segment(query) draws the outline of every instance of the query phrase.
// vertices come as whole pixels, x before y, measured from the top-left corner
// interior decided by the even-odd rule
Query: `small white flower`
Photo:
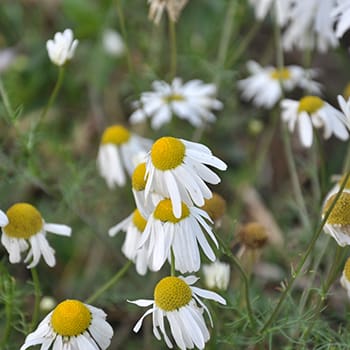
[[[346,289],[348,297],[350,298],[350,258],[348,258],[345,264],[340,281],[341,285]]]
[[[193,202],[198,206],[204,206],[204,200],[212,197],[212,192],[205,183],[216,184],[220,182],[220,177],[206,166],[206,164],[224,171],[227,167],[226,164],[218,158],[213,155],[209,148],[201,144],[183,140],[172,137],[162,137],[156,141],[153,145],[146,161],[146,174],[147,178],[145,190],[146,198],[150,193],[154,192],[171,199],[174,214],[176,218],[181,217],[181,202],[191,206]]]
[[[348,0],[337,0],[337,2],[336,7],[332,10],[332,15],[336,23],[336,37],[341,38],[348,29],[349,31],[350,25],[350,1]]]
[[[271,9],[271,11],[274,15],[277,14],[277,20],[279,25],[281,26],[285,24],[287,20],[290,8],[292,1],[290,0],[249,0],[249,3],[254,7],[255,11],[255,15],[258,20],[261,20],[265,18],[269,10]]]
[[[116,31],[111,29],[106,29],[103,33],[102,39],[103,47],[106,53],[110,55],[115,57],[119,57],[123,55],[125,52],[125,45],[123,39],[120,34]]]
[[[170,85],[163,81],[154,81],[152,85],[154,91],[141,93],[141,99],[133,104],[138,108],[130,117],[130,123],[137,123],[143,121],[147,118],[151,118],[151,127],[158,130],[164,124],[169,123],[174,113],[178,118],[186,120],[195,127],[199,127],[208,122],[213,122],[217,119],[211,110],[218,110],[222,108],[222,103],[215,98],[216,92],[216,86],[213,84],[205,84],[199,80],[192,80],[183,84],[181,78],[175,78]]]
[[[188,0],[148,0],[149,5],[150,3],[149,16],[150,20],[152,20],[155,24],[159,24],[162,15],[165,9],[167,10],[168,15],[171,20],[175,22],[178,18],[182,10],[186,4],[187,4]]]
[[[261,67],[256,61],[249,61],[246,65],[251,76],[238,82],[238,86],[242,92],[243,99],[247,100],[251,100],[256,107],[262,107],[271,108],[280,100],[283,95],[283,90],[287,92],[299,87],[307,90],[311,93],[319,94],[321,91],[321,85],[311,79],[318,75],[315,69],[310,69],[306,70],[301,67],[294,65],[289,66],[279,69],[271,66],[265,67]]]
[[[33,346],[41,344],[41,349],[49,349],[52,345],[54,350],[104,350],[109,347],[113,333],[113,329],[106,321],[106,315],[104,311],[93,306],[81,302],[77,300],[66,300],[61,303],[41,321],[36,330],[28,335],[20,350],[24,350]]]
[[[40,310],[43,312],[48,312],[52,310],[57,304],[56,300],[53,297],[49,296],[43,296],[40,302]]]
[[[46,44],[47,49],[50,60],[55,64],[61,66],[65,64],[65,63],[73,58],[76,48],[78,44],[78,40],[73,40],[74,36],[73,35],[73,31],[70,29],[66,29],[63,33],[59,32],[55,33],[54,40],[48,40]]]
[[[143,247],[139,248],[141,238],[147,223],[147,220],[140,214],[139,210],[136,209],[133,213],[123,220],[118,224],[110,228],[108,232],[110,236],[114,236],[121,230],[126,232],[126,237],[122,247],[122,251],[127,258],[135,263],[137,272],[141,275],[145,275],[147,271],[147,250]]]
[[[349,135],[347,128],[346,120],[343,114],[332,106],[316,96],[307,96],[298,101],[286,99],[281,101],[282,113],[282,120],[288,124],[288,128],[292,133],[297,127],[300,140],[304,147],[309,147],[312,145],[313,137],[313,127],[318,128],[323,127],[324,131],[323,135],[326,140],[333,134],[339,139],[344,141],[348,139]]]
[[[100,174],[106,180],[107,184],[110,188],[114,188],[115,185],[124,186],[126,182],[126,178],[125,171],[131,176],[136,165],[134,159],[139,153],[148,151],[152,142],[148,140],[130,132],[124,127],[120,125],[115,125],[107,128],[103,133],[97,157],[97,163]]]
[[[216,289],[225,290],[228,288],[230,277],[230,265],[226,263],[221,262],[217,260],[213,263],[209,265],[203,265],[203,271],[205,279],[205,283],[208,288],[213,289],[218,288]]]
[[[9,254],[9,259],[11,263],[19,263],[21,260],[21,253],[29,249],[28,253],[24,261],[26,263],[32,261],[26,268],[32,268],[36,266],[42,255],[48,266],[53,267],[56,262],[53,249],[49,244],[46,238],[46,231],[65,236],[71,236],[71,228],[65,225],[46,223],[37,209],[31,205],[26,203],[16,203],[7,210],[6,214],[0,210],[0,226],[2,229],[1,242]]]
[[[193,207],[189,207],[182,203],[182,216],[179,218],[174,218],[172,205],[170,199],[163,199],[157,205],[153,213],[148,219],[147,223],[139,243],[139,246],[147,250],[148,263],[151,270],[156,271],[160,270],[166,260],[171,260],[171,251],[173,251],[175,262],[175,269],[183,273],[197,271],[199,270],[201,261],[199,247],[200,246],[207,257],[213,262],[216,257],[205,236],[204,231],[208,235],[218,248],[218,243],[213,233],[211,228],[206,221],[212,222],[207,213],[199,208]]]
[[[156,338],[161,341],[161,333],[169,349],[174,347],[167,334],[164,318],[168,320],[172,336],[176,344],[181,350],[197,348],[204,349],[205,343],[209,340],[210,336],[209,332],[206,326],[203,314],[205,310],[208,315],[212,326],[212,320],[208,309],[199,297],[215,301],[225,305],[226,301],[216,293],[192,286],[198,280],[195,276],[181,277],[164,277],[156,286],[154,292],[154,300],[147,300],[143,299],[130,302],[142,307],[152,306],[141,318],[134,327],[134,332],[138,332],[142,325],[143,320],[147,315],[152,314],[153,324],[153,333]]]

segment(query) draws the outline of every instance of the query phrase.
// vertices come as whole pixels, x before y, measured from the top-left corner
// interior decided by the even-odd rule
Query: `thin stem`
[[[171,249],[171,276],[175,276],[175,258],[174,253],[172,247]]]
[[[2,79],[0,77],[0,95],[3,101],[4,106],[7,113],[10,121],[14,120],[13,119],[14,113],[6,91],[3,85]]]
[[[101,295],[118,282],[124,275],[130,267],[132,265],[132,261],[129,260],[114,276],[98,289],[95,293],[85,300],[86,303],[91,303],[95,301]]]
[[[170,52],[170,77],[171,81],[176,75],[177,67],[177,47],[176,28],[175,21],[173,21],[170,17],[169,19],[169,32]]]
[[[341,185],[339,192],[335,196],[334,200],[325,214],[323,219],[319,227],[315,232],[309,244],[307,249],[298,266],[295,271],[288,280],[286,288],[280,298],[274,310],[269,318],[261,329],[261,333],[265,332],[272,323],[277,316],[282,305],[284,301],[288,295],[295,281],[299,275],[303,267],[305,262],[309,256],[313,249],[315,244],[321,233],[326,222],[327,222],[328,218],[337,202],[350,176],[350,171],[345,177]]]
[[[40,300],[42,293],[41,295],[41,290],[39,278],[36,268],[32,267],[34,268],[31,268],[32,279],[34,287],[34,295],[35,297],[34,308],[32,316],[31,326],[30,330],[33,331],[36,326],[38,322],[39,316]]]

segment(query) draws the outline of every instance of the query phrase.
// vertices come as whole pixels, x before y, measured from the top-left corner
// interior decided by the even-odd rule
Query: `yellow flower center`
[[[163,98],[164,102],[168,104],[172,102],[175,102],[184,101],[185,99],[183,95],[175,94],[170,94],[168,95]]]
[[[349,190],[350,188],[350,177],[349,177],[345,185],[344,189],[345,189]],[[345,179],[346,175],[343,175],[339,181],[338,180],[338,185],[341,186]]]
[[[339,225],[343,226],[350,225],[350,193],[343,192],[338,199],[329,216],[328,215],[327,224],[335,225]],[[337,194],[335,194],[329,198],[326,203],[323,210],[324,215],[328,210],[332,204]]]
[[[348,258],[345,264],[344,269],[344,273],[347,280],[350,281],[350,258]]]
[[[160,201],[155,209],[153,214],[154,218],[155,218],[163,222],[168,222],[177,223],[185,218],[189,216],[190,212],[189,209],[186,204],[182,202],[182,210],[181,212],[182,214],[180,218],[176,218],[173,213],[173,207],[170,199],[165,199],[161,201]]]
[[[264,226],[260,224],[255,222],[251,222],[243,226],[239,232],[239,236],[241,240],[241,242],[247,246],[248,248],[255,249],[260,248],[264,246],[268,238],[266,230]]]
[[[112,143],[113,144],[120,145],[125,143],[129,140],[130,136],[130,132],[124,127],[119,125],[116,125],[109,127],[103,132],[101,143],[104,144]]]
[[[162,279],[156,286],[154,292],[154,296],[155,304],[161,309],[165,311],[174,311],[182,307],[188,305],[192,298],[192,292],[189,286],[181,279],[173,276],[169,276]]]
[[[138,209],[136,209],[133,213],[132,221],[133,223],[136,227],[141,233],[143,232],[147,223],[147,221],[140,213]]]
[[[275,80],[287,80],[291,78],[291,74],[289,70],[286,68],[282,68],[280,69],[275,69],[275,70],[271,72],[270,77]]]
[[[60,303],[54,310],[51,319],[51,323],[53,330],[57,333],[62,336],[76,336],[82,333],[87,330],[91,322],[92,317],[90,311],[82,302],[75,300],[67,300]]]
[[[312,114],[316,112],[324,106],[324,101],[318,97],[316,96],[305,96],[299,101],[298,112],[298,113],[302,112],[306,112],[311,115]]]
[[[135,169],[132,175],[132,187],[137,191],[141,191],[145,189],[146,183],[145,175],[146,171],[146,163],[140,163]]]
[[[17,203],[12,206],[7,210],[6,214],[8,218],[9,222],[3,229],[6,234],[11,237],[27,239],[41,231],[43,227],[43,220],[40,213],[36,208],[29,204],[25,203]]]
[[[156,168],[163,171],[173,169],[177,167],[182,164],[185,154],[186,149],[184,144],[179,140],[175,138],[171,137],[162,137],[155,142],[152,147],[151,152],[151,156],[153,164]]]
[[[350,83],[348,83],[345,88],[343,92],[343,95],[346,101],[349,97],[350,99]]]
[[[205,204],[200,208],[207,212],[210,218],[214,221],[216,221],[222,218],[226,210],[226,202],[223,197],[216,193],[213,193],[213,196],[209,199],[205,199]]]

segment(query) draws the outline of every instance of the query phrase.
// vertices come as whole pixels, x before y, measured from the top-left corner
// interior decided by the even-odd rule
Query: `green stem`
[[[176,76],[177,66],[177,45],[176,32],[176,28],[175,21],[174,21],[169,18],[169,31],[170,51],[170,79],[172,80]]]
[[[171,276],[175,276],[175,258],[174,253],[172,247],[171,249]]]
[[[85,300],[85,302],[90,304],[91,303],[95,301],[101,295],[118,282],[124,275],[133,263],[129,260],[114,276],[98,289],[95,293]]]
[[[34,308],[32,316],[31,326],[30,331],[33,331],[36,326],[38,322],[39,317],[40,305],[41,291],[39,277],[36,268],[31,268],[32,279],[34,287],[34,295],[35,297]]]
[[[9,121],[12,121],[14,118],[14,112],[12,108],[6,91],[3,85],[2,79],[0,77],[0,95],[3,101],[4,106],[9,118]]]
[[[307,249],[298,266],[294,273],[292,274],[287,283],[286,288],[280,298],[274,310],[269,318],[261,329],[261,333],[265,332],[272,323],[277,316],[282,305],[284,301],[288,295],[295,281],[299,275],[303,267],[305,262],[309,256],[313,249],[316,242],[320,235],[327,220],[338,200],[350,176],[350,171],[345,177],[341,185],[339,192],[335,196],[334,200],[325,214],[323,219],[317,230],[314,234],[309,244]]]

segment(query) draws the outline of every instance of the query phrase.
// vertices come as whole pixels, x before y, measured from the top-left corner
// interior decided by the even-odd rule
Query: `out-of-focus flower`
[[[321,91],[321,84],[311,79],[317,76],[317,71],[313,69],[304,69],[301,67],[294,65],[289,66],[279,69],[271,66],[265,67],[261,67],[256,61],[249,61],[247,64],[248,71],[250,72],[251,76],[238,82],[238,86],[242,92],[243,99],[248,100],[252,100],[253,104],[258,107],[262,107],[271,108],[280,100],[283,95],[283,91],[290,91],[297,87],[304,89],[311,93],[319,94]]]
[[[27,336],[20,350],[24,350],[33,346],[41,344],[41,349],[49,349],[52,345],[54,350],[104,350],[109,347],[113,334],[113,330],[106,320],[106,314],[102,310],[90,305],[81,302],[77,300],[66,300],[61,303],[41,321],[36,330]]]
[[[209,265],[203,265],[203,270],[205,281],[206,286],[211,289],[216,289],[225,290],[228,288],[230,277],[230,265],[226,263],[221,262],[217,260],[213,263]]]
[[[286,50],[290,50],[294,47],[302,50],[315,48],[321,52],[325,52],[330,47],[335,47],[339,44],[333,29],[333,20],[330,14],[335,4],[335,0],[293,0],[293,6],[289,9],[288,20],[289,20],[282,38],[283,45]]]
[[[213,192],[213,194],[211,198],[207,199],[205,199],[205,204],[200,208],[205,211],[213,221],[215,224],[215,226],[220,227],[221,223],[223,217],[226,212],[226,202],[225,200],[222,196],[215,192]]]
[[[133,103],[137,108],[130,117],[130,123],[137,123],[151,117],[151,127],[158,130],[164,124],[169,123],[174,113],[178,118],[186,120],[195,127],[199,127],[208,122],[213,122],[217,119],[211,110],[218,110],[222,108],[222,103],[215,98],[216,92],[216,86],[213,84],[205,84],[199,80],[192,80],[183,84],[181,78],[175,78],[171,84],[161,81],[154,81],[152,85],[154,91],[141,93],[140,101]]]
[[[21,260],[21,253],[29,249],[29,251],[24,261],[26,263],[31,261],[27,268],[32,268],[36,266],[42,256],[47,264],[51,267],[55,266],[56,261],[54,256],[55,252],[49,244],[46,238],[46,231],[60,235],[67,236],[71,236],[71,228],[65,225],[46,223],[37,209],[33,206],[27,203],[16,203],[7,210],[6,214],[0,210],[0,226],[2,229],[1,242],[9,254],[9,259],[11,263],[19,263]]]
[[[292,1],[290,0],[249,0],[249,3],[254,7],[255,11],[255,15],[258,20],[261,20],[265,18],[269,10],[276,16],[277,14],[277,21],[280,26],[284,25],[286,23]]]
[[[54,40],[48,40],[46,44],[47,49],[50,60],[55,64],[62,67],[65,63],[73,58],[76,48],[78,44],[78,39],[73,40],[74,36],[73,35],[73,31],[70,29],[66,29],[63,33],[59,32],[55,33]]]
[[[107,29],[103,32],[102,41],[103,47],[106,53],[114,57],[118,57],[122,56],[125,52],[125,45],[123,39],[120,34],[116,31],[112,29]]]
[[[148,219],[147,224],[140,240],[139,247],[142,248],[146,247],[148,254],[149,266],[152,271],[156,271],[160,270],[166,260],[171,260],[171,251],[173,252],[175,260],[175,269],[182,273],[198,271],[200,267],[201,260],[199,246],[201,247],[205,255],[212,261],[216,259],[215,255],[204,234],[204,231],[215,244],[218,248],[218,243],[213,233],[211,228],[206,221],[211,221],[206,212],[194,206],[189,207],[182,202],[182,214],[180,218],[176,218],[173,213],[173,208],[170,199],[163,199],[158,203],[153,212]]]
[[[349,299],[350,297],[350,258],[348,258],[345,264],[340,281],[341,285],[346,289]]]
[[[220,177],[206,166],[209,165],[221,170],[226,170],[227,166],[223,161],[213,155],[209,148],[201,144],[171,137],[162,137],[156,141],[153,145],[146,161],[146,176],[148,176],[145,189],[145,197],[154,192],[171,199],[174,216],[177,218],[181,218],[182,202],[190,206],[194,203],[198,206],[204,205],[204,200],[211,197],[212,193],[205,182],[212,184],[216,184],[220,182]]]
[[[110,228],[108,232],[110,236],[114,236],[121,230],[126,232],[126,237],[122,247],[122,251],[126,257],[135,263],[136,267],[136,271],[141,275],[145,275],[147,271],[147,249],[144,247],[139,248],[139,244],[143,233],[147,223],[147,220],[140,214],[139,210],[135,209],[133,213],[116,225]]]
[[[134,162],[135,156],[141,152],[147,152],[151,146],[152,142],[149,140],[132,133],[124,127],[120,125],[115,125],[107,128],[103,133],[97,157],[97,163],[100,174],[106,180],[107,184],[110,188],[114,188],[116,186],[124,186],[126,182],[126,178],[125,171],[131,176],[136,165]]]
[[[255,249],[262,248],[266,243],[268,239],[268,236],[265,227],[259,223],[255,222],[251,222],[242,226],[238,233],[240,241],[246,248],[251,249]]]
[[[204,349],[206,342],[210,339],[210,335],[205,323],[203,315],[205,310],[208,315],[212,326],[212,320],[208,309],[199,297],[216,301],[225,305],[226,301],[216,293],[196,287],[192,286],[198,279],[195,276],[179,277],[172,276],[163,278],[156,286],[154,292],[154,300],[147,300],[143,299],[130,302],[142,307],[152,306],[141,318],[134,327],[134,332],[138,332],[142,325],[143,320],[147,315],[152,314],[153,324],[153,333],[158,340],[161,340],[161,333],[169,349],[174,347],[167,334],[165,325],[164,318],[168,320],[172,336],[177,346],[182,350],[195,348]]]
[[[40,304],[40,310],[44,312],[48,312],[52,310],[57,304],[54,298],[50,296],[45,296],[41,299]]]
[[[282,120],[288,124],[288,128],[292,133],[297,128],[300,140],[304,147],[311,147],[313,140],[313,127],[318,128],[323,127],[324,131],[323,135],[326,140],[333,134],[339,139],[344,141],[348,139],[349,135],[347,128],[347,122],[343,113],[342,113],[320,98],[316,96],[305,96],[299,101],[285,99],[281,101],[282,113]]]
[[[337,2],[336,6],[335,7],[331,13],[336,23],[336,35],[338,38],[342,37],[347,30],[349,30],[350,26],[350,1],[348,0],[336,0]]]
[[[147,0],[150,5],[149,13],[149,17],[154,23],[159,24],[161,18],[164,10],[166,9],[167,12],[169,17],[173,22],[177,21],[178,18],[182,10],[185,6],[187,4],[188,0]]]

